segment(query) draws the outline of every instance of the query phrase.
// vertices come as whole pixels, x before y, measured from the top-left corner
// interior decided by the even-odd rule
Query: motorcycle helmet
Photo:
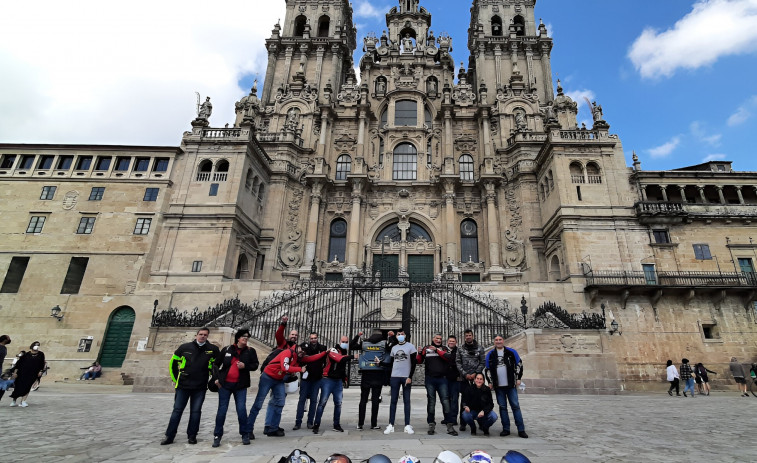
[[[382,454],[377,454],[372,456],[368,459],[360,463],[392,463],[390,459],[386,456]]]
[[[492,463],[491,456],[487,453],[480,450],[475,450],[466,457],[464,461],[466,463]]]
[[[345,455],[341,454],[333,454],[324,462],[327,463],[352,463],[350,458]]]
[[[419,459],[413,456],[409,455],[405,455],[399,459],[397,463],[420,463]]]
[[[509,450],[506,455],[502,457],[501,463],[531,463],[529,459],[524,455],[517,451]]]
[[[286,457],[281,458],[278,463],[316,463],[314,459],[305,452],[298,449],[295,449]]]
[[[434,463],[462,463],[462,459],[454,452],[446,450],[442,452],[438,455],[434,461]]]

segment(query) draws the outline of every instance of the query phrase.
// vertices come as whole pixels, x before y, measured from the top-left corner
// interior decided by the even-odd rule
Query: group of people
[[[249,445],[254,438],[255,423],[269,393],[263,432],[266,436],[283,437],[286,431],[280,426],[287,393],[299,392],[293,431],[305,426],[316,434],[320,432],[324,411],[330,399],[334,402],[332,429],[343,433],[340,419],[344,387],[348,384],[350,350],[359,352],[361,386],[357,430],[364,430],[368,398],[371,402],[370,429],[379,429],[378,414],[383,386],[390,387],[389,421],[383,432],[388,435],[394,432],[397,408],[401,390],[404,409],[404,432],[410,434],[415,432],[410,422],[412,381],[417,365],[425,364],[425,385],[427,401],[426,419],[429,436],[436,433],[436,402],[438,397],[443,413],[441,422],[448,434],[458,436],[457,424],[463,432],[469,427],[472,436],[479,430],[486,436],[499,417],[503,426],[499,436],[509,436],[511,427],[507,404],[512,410],[518,436],[528,438],[518,399],[518,390],[523,372],[523,362],[515,349],[506,347],[502,335],[493,337],[494,348],[487,353],[475,338],[472,330],[465,330],[463,343],[458,346],[456,335],[449,335],[445,345],[441,334],[435,334],[428,344],[419,350],[408,340],[409,333],[376,330],[365,339],[362,332],[350,340],[348,336],[341,336],[339,343],[331,347],[320,344],[318,334],[314,332],[300,345],[298,330],[287,331],[288,317],[284,316],[275,334],[276,347],[261,364],[255,349],[248,345],[250,331],[241,329],[235,333],[234,343],[221,349],[208,342],[209,328],[200,328],[193,341],[180,346],[171,358],[170,373],[176,389],[173,410],[161,445],[173,444],[183,412],[189,403],[190,409],[187,437],[190,444],[196,444],[203,403],[207,390],[219,392],[219,400],[212,447],[220,446],[230,399],[234,397],[242,444]],[[248,414],[246,406],[247,390],[251,384],[250,373],[261,368],[256,398]],[[499,406],[499,416],[494,411],[494,395]]]
[[[668,391],[668,395],[672,396],[675,389],[676,396],[680,396],[680,384],[682,381],[684,385],[683,396],[688,397],[687,391],[693,398],[695,394],[695,383],[697,387],[699,395],[710,396],[709,374],[716,374],[716,372],[708,369],[700,362],[693,365],[687,358],[683,358],[680,366],[680,370],[674,365],[672,360],[667,360],[666,370],[667,380],[670,384]],[[747,388],[747,384],[743,367],[733,356],[729,365],[730,371],[739,387],[740,394],[744,397],[748,397]],[[757,364],[752,364],[750,373],[753,380],[757,375]]]
[[[2,335],[0,338],[0,370],[3,374],[4,379],[0,380],[0,398],[1,400],[8,388],[13,387],[13,391],[10,395],[12,400],[10,404],[11,407],[19,406],[23,408],[28,406],[27,399],[34,383],[42,376],[46,369],[45,355],[40,349],[40,344],[37,340],[31,344],[28,351],[22,351],[17,355],[8,371],[5,371],[3,363],[7,355],[7,345],[11,344],[11,339],[9,335]]]

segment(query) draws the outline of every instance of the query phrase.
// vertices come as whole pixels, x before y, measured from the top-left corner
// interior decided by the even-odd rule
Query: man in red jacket
[[[328,351],[328,358],[325,366],[323,370],[323,377],[321,384],[320,400],[317,409],[313,427],[313,433],[318,434],[320,424],[322,416],[330,395],[333,395],[334,406],[333,425],[334,430],[340,432],[345,432],[340,424],[341,408],[343,396],[343,387],[347,382],[347,372],[349,340],[348,336],[342,336],[338,345]]]
[[[289,333],[289,337],[287,338],[284,337],[284,333],[288,322],[288,316],[283,316],[280,324],[275,334],[275,338],[278,349],[283,349],[287,347],[292,347],[297,345],[298,339],[298,331],[293,329]]]

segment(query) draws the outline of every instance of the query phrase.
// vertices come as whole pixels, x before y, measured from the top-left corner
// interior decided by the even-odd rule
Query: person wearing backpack
[[[213,447],[219,447],[224,431],[224,425],[231,397],[233,395],[235,403],[239,426],[239,431],[244,445],[250,445],[249,431],[247,429],[247,412],[246,405],[247,389],[251,386],[250,372],[258,369],[259,363],[256,350],[247,344],[251,333],[245,329],[240,329],[235,334],[235,343],[220,350],[220,362],[216,384],[218,388],[219,399],[214,436]]]
[[[377,421],[382,388],[385,382],[386,372],[383,361],[387,354],[387,343],[384,339],[380,329],[374,329],[370,337],[362,340],[363,332],[359,333],[351,342],[350,349],[360,352],[359,368],[361,377],[361,395],[358,410],[358,422],[357,429],[362,430],[365,423],[367,402],[370,394],[371,404],[370,429],[380,429]]]

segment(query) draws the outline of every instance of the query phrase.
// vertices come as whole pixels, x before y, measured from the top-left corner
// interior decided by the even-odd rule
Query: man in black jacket
[[[199,430],[202,406],[204,401],[210,372],[217,367],[220,357],[220,353],[218,347],[208,342],[209,328],[204,327],[198,330],[194,341],[183,344],[175,351],[170,363],[170,371],[171,377],[175,384],[175,397],[173,409],[165,435],[160,445],[167,445],[173,443],[184,410],[188,402],[190,403],[190,416],[187,429],[188,443],[193,444],[198,443],[196,437]]]
[[[450,407],[450,413],[441,424],[447,424],[447,417],[453,425],[458,425],[457,421],[459,413],[461,382],[461,377],[456,365],[456,361],[458,349],[457,344],[457,339],[455,335],[449,335],[447,343],[447,347],[452,356],[451,360],[447,363],[447,369],[446,378],[447,382]]]
[[[454,436],[459,435],[452,424],[454,420],[450,415],[449,396],[447,378],[448,366],[451,361],[454,361],[451,353],[446,347],[442,345],[442,334],[435,334],[432,339],[432,343],[419,350],[417,356],[417,364],[426,364],[425,373],[425,386],[427,393],[427,412],[428,434],[431,435],[435,434],[435,418],[436,396],[438,395],[442,405],[443,417],[446,422],[447,429],[447,433]]]
[[[467,388],[474,387],[474,378],[477,373],[482,373],[484,369],[485,359],[485,351],[477,342],[471,329],[464,330],[464,343],[459,347],[456,358],[457,368],[462,378],[461,387],[461,394],[464,394]],[[466,427],[465,423],[461,420],[460,425],[460,430],[464,431]]]
[[[507,407],[508,401],[512,410],[519,437],[528,439],[519,403],[517,388],[520,384],[523,373],[523,364],[516,350],[505,346],[504,338],[500,335],[494,335],[494,349],[487,354],[485,362],[487,371],[492,388],[495,392],[500,411],[500,418],[504,427],[499,436],[508,436],[510,432],[510,422]]]
[[[305,410],[305,404],[309,399],[307,422],[307,428],[312,429],[315,416],[319,401],[318,399],[323,375],[323,368],[327,359],[323,358],[314,362],[306,363],[308,375],[300,381],[299,399],[296,412],[296,420],[293,430],[300,430]],[[306,356],[310,356],[325,352],[328,348],[318,342],[318,334],[312,331],[309,336],[309,341],[300,345]]]
[[[340,424],[341,408],[343,397],[343,388],[347,381],[347,371],[349,339],[347,336],[341,336],[339,344],[335,345],[330,351],[326,359],[326,363],[322,372],[323,376],[321,383],[320,400],[318,405],[313,427],[313,433],[318,433],[324,409],[328,401],[329,396],[333,396],[334,407],[333,422],[333,430],[340,432],[345,432]]]
[[[362,331],[351,341],[350,349],[361,352],[361,360],[359,364],[361,379],[361,396],[359,404],[359,412],[357,429],[362,430],[365,422],[366,408],[369,394],[371,398],[371,415],[370,419],[371,429],[380,429],[377,422],[377,418],[381,396],[381,391],[386,379],[386,372],[383,366],[383,360],[386,353],[387,346],[382,334],[381,330],[374,330],[371,336],[364,341]]]
[[[250,386],[250,372],[258,369],[259,361],[255,349],[247,345],[250,334],[247,329],[240,329],[235,335],[235,343],[222,349],[220,353],[220,362],[216,384],[218,388],[219,399],[214,436],[213,447],[219,447],[224,431],[224,425],[231,397],[233,394],[235,402],[240,434],[244,445],[250,445],[250,431],[247,424],[248,419],[246,404],[247,390]]]

